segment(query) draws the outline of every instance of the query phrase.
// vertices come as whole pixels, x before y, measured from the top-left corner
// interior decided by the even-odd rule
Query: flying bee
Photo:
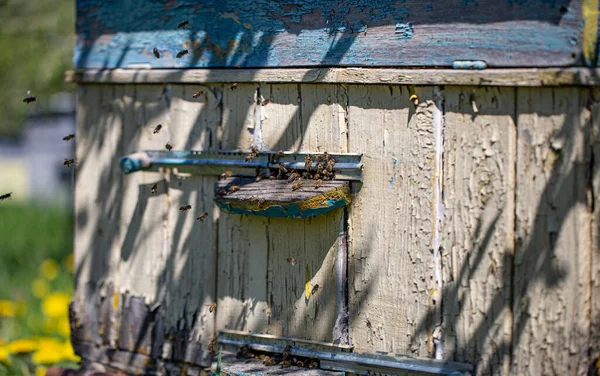
[[[165,148],[169,151],[171,151],[173,147],[168,143],[165,145]]]
[[[238,86],[238,83],[233,83],[230,87],[231,90],[235,90]]]
[[[228,171],[230,170],[224,172],[220,175],[220,179],[225,179],[232,176],[232,171]]]
[[[230,186],[228,190],[229,190],[230,193],[236,192],[240,190],[240,186],[235,185],[231,185],[233,186]]]
[[[266,99],[262,101],[262,106],[265,106],[269,104],[270,103],[270,99]]]
[[[162,127],[162,126],[163,125],[159,124],[154,128],[153,133],[154,134],[155,134],[159,133]]]
[[[160,54],[158,49],[155,47],[154,49],[153,47],[153,52],[154,56],[158,59],[160,58]]]
[[[70,167],[71,164],[75,164],[77,162],[73,159],[64,159],[64,161],[63,165],[68,166],[66,167]]]
[[[310,155],[306,155],[305,158],[305,167],[307,171],[310,171],[312,166],[312,160]]]
[[[34,102],[36,101],[36,97],[32,97],[34,96],[30,97],[27,97],[23,99],[23,102],[27,104],[32,103],[30,102]]]
[[[0,201],[2,201],[11,197],[12,196],[12,192],[11,192],[4,194],[0,195]]]
[[[204,94],[203,90],[200,90],[198,91],[192,95],[193,98],[197,98],[201,95]]]
[[[154,183],[151,187],[151,193],[154,194],[157,192],[158,185],[156,184],[158,183]]]
[[[216,309],[216,303],[212,303],[209,307],[209,312],[211,313],[215,311]]]
[[[302,187],[302,183],[300,180],[299,182],[295,184],[292,186],[292,190],[295,191],[301,188]]]
[[[189,51],[186,49],[183,50],[177,53],[176,57],[179,59],[186,55]]]
[[[288,183],[291,183],[300,178],[300,174],[296,172],[294,172],[289,176],[288,181]]]
[[[197,217],[197,221],[198,220],[202,222],[204,221],[204,220],[208,215],[207,211],[202,213]]]
[[[321,187],[322,181],[323,180],[319,179],[315,181],[315,189],[319,189],[317,188]]]
[[[189,205],[187,205],[182,206],[178,209],[183,212],[191,209],[191,205],[188,204]]]
[[[189,23],[189,21],[187,20],[184,21],[178,24],[178,28],[180,29],[184,29]]]
[[[76,137],[75,136],[74,134],[70,134],[64,137],[63,138],[64,141],[68,141]]]
[[[311,296],[312,296],[318,291],[319,287],[319,285],[317,284],[315,284],[312,289],[311,292]]]
[[[296,259],[289,257],[291,258],[287,258],[287,262],[293,266],[295,266],[297,262]]]

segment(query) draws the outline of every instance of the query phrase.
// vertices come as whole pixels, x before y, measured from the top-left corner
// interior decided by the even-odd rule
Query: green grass
[[[42,304],[47,297],[55,293],[71,296],[73,289],[73,277],[69,264],[73,248],[73,215],[63,208],[41,207],[7,201],[2,201],[0,205],[0,301],[9,301],[21,307],[21,312],[13,317],[0,316],[0,343],[7,344],[17,339],[36,338],[54,338],[63,342],[68,340],[68,333],[60,332],[56,324],[61,320],[66,323],[66,312],[57,318],[49,318],[42,309]],[[12,354],[10,364],[0,362],[0,375],[20,375],[35,374],[37,366],[31,361],[30,355],[23,355]],[[36,279],[47,291],[42,295],[34,296],[32,285]],[[45,262],[59,267],[53,273],[43,272],[41,265]]]

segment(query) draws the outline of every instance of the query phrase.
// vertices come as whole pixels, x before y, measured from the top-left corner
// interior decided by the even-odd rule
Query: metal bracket
[[[304,159],[306,155],[314,156],[322,153],[292,152],[284,152],[282,157],[275,152],[258,152],[253,159],[246,162],[245,159],[250,152],[237,150],[228,151],[143,151],[122,157],[120,161],[121,170],[126,174],[142,170],[156,171],[161,167],[175,167],[182,171],[200,175],[207,175],[218,176],[226,170],[230,170],[237,176],[256,176],[257,169],[277,169],[282,162],[286,168],[299,170],[304,169]],[[362,181],[362,154],[338,153],[328,154],[335,159],[335,175],[334,180],[357,181]]]
[[[352,346],[344,346],[327,343],[266,335],[254,334],[249,334],[245,332],[224,330],[219,332],[218,343],[224,351],[236,352],[240,347],[246,347],[250,350],[282,354],[287,346],[290,355],[315,359],[319,359],[321,369],[364,374],[368,372],[372,374],[399,375],[432,375],[465,376],[470,375],[473,369],[471,365],[453,362],[428,359],[417,359],[409,356],[396,354],[376,354],[352,353]]]

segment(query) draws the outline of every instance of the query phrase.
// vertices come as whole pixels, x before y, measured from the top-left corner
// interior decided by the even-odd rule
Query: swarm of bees
[[[237,353],[237,357],[243,359],[256,359],[262,361],[265,366],[271,366],[278,365],[283,368],[287,368],[293,366],[304,368],[314,369],[319,367],[319,362],[315,359],[303,357],[296,357],[291,355],[292,347],[291,345],[285,346],[282,354],[271,354],[252,350],[246,345],[241,347],[240,347]]]
[[[335,175],[334,169],[335,163],[335,159],[326,152],[320,155],[316,155],[314,159],[312,155],[305,155],[304,165],[305,171],[301,172],[287,169],[283,163],[279,163],[279,167],[277,173],[276,178],[280,180],[287,179],[288,184],[292,184],[292,190],[294,191],[298,190],[304,186],[302,180],[315,180],[314,188],[319,189],[325,180],[332,180]],[[275,155],[271,161],[273,164],[285,154],[281,150]]]

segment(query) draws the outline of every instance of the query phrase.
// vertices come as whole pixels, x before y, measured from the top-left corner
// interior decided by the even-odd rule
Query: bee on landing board
[[[73,159],[64,159],[64,161],[63,165],[68,166],[66,167],[70,167],[71,164],[75,164],[77,162]]]
[[[236,192],[240,190],[240,186],[234,185],[232,186],[230,186],[228,190],[231,193]]]
[[[216,310],[216,303],[212,303],[209,307],[209,312],[212,313]]]
[[[302,183],[301,181],[297,183],[292,186],[292,190],[295,191],[301,188],[302,187]]]
[[[2,201],[11,197],[12,196],[12,192],[11,192],[4,194],[0,195],[0,201]]]
[[[154,134],[155,134],[159,133],[162,127],[162,126],[163,125],[159,124],[154,128],[153,133]]]
[[[154,49],[153,47],[153,52],[154,56],[158,59],[160,58],[160,54],[158,49],[155,47]]]
[[[192,95],[193,98],[197,98],[203,94],[204,94],[203,90],[200,90],[198,91]]]
[[[315,181],[315,189],[319,189],[317,188],[321,187],[322,181],[323,180],[319,179]]]
[[[208,215],[208,213],[206,212],[204,212],[198,216],[197,219],[198,220],[202,222],[204,221],[204,220]]]
[[[168,143],[165,145],[165,148],[169,151],[171,151],[173,147]]]
[[[32,97],[27,97],[23,99],[23,102],[27,104],[32,103],[30,102],[34,102],[36,101],[36,97],[30,96]]]
[[[288,179],[288,183],[291,183],[300,178],[300,174],[296,172],[293,172],[289,177]]]
[[[182,206],[178,209],[183,212],[191,209],[191,205],[188,204],[189,205],[187,205]]]
[[[305,167],[307,171],[310,171],[312,166],[312,159],[310,155],[306,155],[305,158]]]
[[[76,137],[75,136],[74,134],[70,134],[64,137],[63,138],[64,141],[68,141]]]
[[[189,51],[186,49],[183,50],[177,53],[176,57],[179,59],[186,55]]]
[[[289,257],[291,258],[287,258],[287,262],[293,266],[295,266],[297,262],[296,259]]]
[[[248,162],[252,160],[256,157],[256,154],[255,153],[251,153],[247,155],[245,159],[245,162]]]
[[[154,183],[151,187],[151,193],[154,194],[157,192],[158,185],[156,184],[158,183]]]
[[[178,24],[178,28],[180,29],[184,29],[189,23],[189,21],[187,20],[184,21]]]

